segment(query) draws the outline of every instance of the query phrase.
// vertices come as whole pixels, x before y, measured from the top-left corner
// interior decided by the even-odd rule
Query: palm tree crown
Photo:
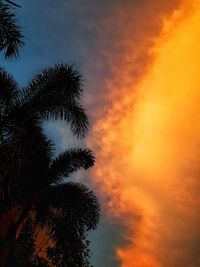
[[[0,170],[0,197],[1,203],[0,218],[9,210],[10,206],[15,205],[21,207],[19,216],[12,228],[15,241],[19,234],[17,234],[28,218],[33,220],[35,226],[45,229],[46,235],[54,242],[54,248],[49,248],[49,255],[54,255],[55,247],[60,251],[57,261],[58,266],[62,266],[72,258],[74,263],[70,262],[71,266],[83,266],[83,253],[78,263],[75,263],[72,254],[77,258],[77,246],[75,239],[80,244],[85,242],[85,234],[88,230],[95,229],[98,222],[100,209],[96,196],[84,185],[70,182],[66,182],[66,178],[70,176],[71,173],[80,169],[87,169],[93,166],[95,160],[90,150],[77,148],[64,151],[56,157],[54,155],[54,146],[52,142],[44,133],[42,126],[43,120],[56,119],[60,119],[66,121],[71,127],[72,133],[79,138],[84,137],[89,127],[89,123],[85,111],[81,105],[80,100],[82,92],[82,78],[72,65],[62,64],[46,69],[37,74],[25,88],[20,88],[12,77],[1,68],[0,73],[0,159],[1,163]],[[13,251],[10,251],[10,256],[9,261],[12,265],[17,263],[12,259]],[[71,250],[65,248],[71,246]],[[73,248],[76,253],[73,254]],[[69,258],[69,250],[71,254]]]

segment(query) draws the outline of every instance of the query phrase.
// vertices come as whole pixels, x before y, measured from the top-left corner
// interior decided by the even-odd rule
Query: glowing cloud
[[[148,60],[142,60],[139,66],[143,67],[144,73],[140,70],[138,74],[132,65],[135,61],[133,49],[129,49],[121,62],[120,68],[114,64],[119,61],[108,56],[114,72],[106,80],[108,103],[101,112],[93,127],[93,137],[88,141],[90,146],[95,143],[94,149],[97,156],[97,165],[93,172],[93,176],[109,218],[121,221],[126,228],[125,238],[126,244],[122,247],[116,248],[116,254],[121,263],[120,267],[195,267],[200,266],[200,231],[199,227],[200,219],[200,146],[200,125],[199,121],[200,113],[200,74],[200,1],[187,0],[183,2],[173,13],[170,18],[164,19],[163,29],[159,36],[155,37],[141,46],[137,45],[134,47],[145,51]],[[129,47],[136,45],[130,40]]]

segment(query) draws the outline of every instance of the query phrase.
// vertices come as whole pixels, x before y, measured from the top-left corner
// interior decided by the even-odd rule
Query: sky
[[[55,140],[58,153],[67,147],[84,146],[92,148],[96,157],[96,166],[85,175],[79,173],[74,179],[87,184],[98,195],[102,208],[102,217],[97,231],[90,235],[92,242],[91,249],[93,265],[99,267],[200,267],[200,216],[199,212],[200,200],[200,170],[199,157],[200,131],[199,116],[200,78],[198,72],[200,65],[200,53],[199,49],[200,39],[200,0],[100,0],[61,0],[29,1],[17,0],[22,7],[18,12],[18,22],[23,28],[26,43],[17,60],[5,61],[1,56],[1,65],[11,72],[22,86],[36,73],[44,67],[62,62],[73,63],[84,76],[84,91],[83,102],[88,112],[91,123],[91,128],[86,140],[77,141],[63,123],[48,123],[44,125],[47,134]]]

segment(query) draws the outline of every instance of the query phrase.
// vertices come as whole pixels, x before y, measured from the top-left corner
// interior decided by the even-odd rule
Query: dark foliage
[[[84,110],[79,103],[82,92],[82,79],[79,73],[75,71],[73,66],[61,64],[44,70],[31,81],[26,88],[20,88],[11,76],[0,68],[0,190],[0,217],[14,205],[22,206],[23,210],[15,226],[16,232],[27,221],[20,236],[15,241],[15,255],[10,247],[9,261],[16,267],[31,266],[47,266],[45,260],[34,254],[35,244],[34,227],[45,229],[46,236],[53,242],[54,246],[48,249],[46,257],[51,261],[59,260],[56,266],[89,267],[89,257],[88,242],[86,236],[87,231],[95,229],[99,219],[100,208],[96,197],[87,187],[81,184],[67,182],[66,178],[73,172],[82,169],[86,170],[94,165],[94,157],[89,149],[72,149],[65,151],[56,157],[54,155],[54,146],[42,129],[43,121],[51,119],[61,119],[70,124],[73,133],[78,137],[83,137],[87,132],[89,123]]]
[[[53,183],[61,181],[63,177],[67,177],[73,172],[77,170],[82,168],[86,170],[94,165],[94,158],[90,150],[88,149],[72,149],[62,153],[57,157],[54,159],[50,167],[49,173],[48,174]],[[68,161],[68,164],[63,164]]]
[[[13,9],[14,3],[10,1],[6,1],[1,0],[0,3],[0,50],[5,50],[5,57],[8,58],[13,57],[17,57],[19,54],[19,48],[24,45],[23,38],[23,36],[21,32],[21,28],[16,22],[15,14],[13,13]]]
[[[65,151],[54,158],[54,146],[51,140],[44,134],[42,126],[44,120],[59,119],[66,121],[71,127],[72,133],[79,138],[84,137],[87,132],[89,125],[88,119],[84,109],[80,103],[82,91],[82,78],[72,65],[61,64],[46,69],[37,74],[25,88],[20,88],[13,78],[1,68],[0,71],[0,194],[0,223],[4,216],[8,216],[10,225],[5,233],[1,230],[0,243],[0,258],[6,251],[8,252],[5,266],[11,267],[37,267],[48,267],[53,265],[61,267],[67,266],[74,267],[90,267],[89,260],[89,242],[87,238],[87,231],[95,229],[99,220],[100,208],[96,197],[86,186],[76,183],[70,183],[65,180],[71,173],[80,169],[88,169],[94,165],[94,158],[90,149],[72,149]],[[0,50],[4,50],[6,58],[19,56],[19,49],[23,44],[23,36],[21,32],[21,28],[17,25],[13,7],[18,5],[11,1],[0,1]],[[45,239],[51,241],[51,246],[43,245],[43,255],[39,254],[37,248],[37,236],[38,228],[43,234]],[[18,211],[15,216],[12,211]]]
[[[46,260],[40,257],[35,254],[35,249],[36,245],[35,240],[35,234],[33,225],[33,221],[29,218],[26,222],[15,244],[15,247],[13,253],[8,259],[7,266],[10,267],[49,267],[48,260]]]
[[[15,193],[29,192],[28,188],[37,187],[37,179],[44,186],[47,182],[45,178],[52,182],[59,180],[62,176],[66,176],[68,172],[74,171],[80,168],[87,168],[92,166],[94,162],[94,158],[89,150],[73,150],[65,152],[52,162],[49,177],[46,173],[51,163],[52,149],[51,141],[44,135],[42,127],[43,120],[52,118],[57,119],[61,119],[70,124],[74,134],[80,137],[86,134],[88,127],[88,120],[84,111],[81,107],[78,101],[82,92],[81,77],[73,68],[73,66],[65,65],[57,65],[43,71],[34,78],[26,88],[20,89],[12,77],[3,70],[0,70],[0,86],[1,90],[0,97],[0,158],[1,162],[0,171],[0,180],[2,193],[0,197],[6,198],[6,196],[11,190]],[[62,169],[52,177],[54,171],[58,171],[58,167]],[[68,166],[64,166],[64,162],[70,160]],[[29,174],[29,179],[24,178]],[[36,173],[40,171],[45,173]],[[7,167],[9,163],[10,168]]]

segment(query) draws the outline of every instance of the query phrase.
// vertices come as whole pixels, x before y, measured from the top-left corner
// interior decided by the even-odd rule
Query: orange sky
[[[152,27],[152,33],[148,31],[148,27],[143,27],[144,31],[135,35],[139,38],[132,38],[132,34],[128,35],[131,28],[121,25],[121,48],[120,53],[105,53],[112,70],[110,76],[105,79],[107,104],[97,112],[98,116],[93,126],[92,135],[87,143],[94,149],[97,159],[97,163],[92,173],[94,184],[103,200],[106,196],[107,201],[102,203],[104,211],[109,218],[123,222],[126,229],[124,234],[125,246],[116,247],[116,256],[120,261],[120,267],[200,267],[200,212],[200,166],[199,162],[200,126],[199,122],[200,108],[199,102],[200,96],[200,0],[187,0],[175,6],[173,12],[168,12],[166,17],[162,12],[162,18],[156,15],[161,27],[156,28],[156,20]],[[123,11],[119,16],[119,24],[127,22],[129,10],[125,9],[127,16],[125,20]],[[109,21],[104,21],[104,27],[109,24]],[[140,58],[144,51],[145,60]]]

